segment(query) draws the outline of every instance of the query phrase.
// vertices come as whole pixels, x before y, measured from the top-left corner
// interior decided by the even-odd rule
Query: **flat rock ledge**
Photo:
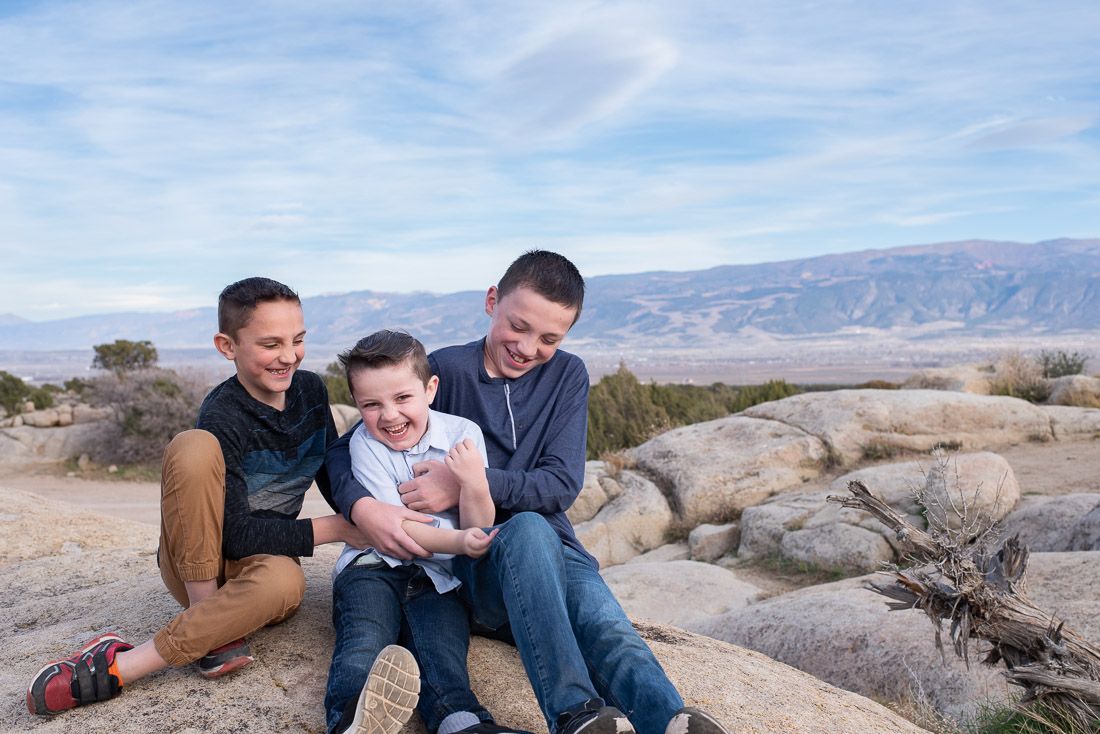
[[[0,486],[4,510],[0,517],[0,627],[12,657],[0,671],[0,717],[12,731],[57,732],[66,731],[136,733],[153,731],[186,734],[202,732],[324,732],[322,700],[332,642],[329,574],[339,549],[329,546],[303,561],[308,589],[301,611],[286,623],[257,632],[250,640],[257,662],[241,672],[216,681],[204,680],[191,668],[170,670],[135,684],[116,700],[75,710],[54,718],[33,717],[25,711],[24,696],[27,682],[43,663],[69,653],[93,635],[113,629],[133,641],[145,640],[178,609],[160,582],[155,563],[156,527],[117,520]],[[671,627],[637,623],[638,628],[690,705],[704,706],[734,732],[841,734],[864,732],[907,734],[924,731],[873,701],[835,687],[755,652]],[[475,637],[469,659],[473,688],[500,723],[545,733],[546,729],[514,648]],[[418,721],[404,728],[407,733],[424,731]]]

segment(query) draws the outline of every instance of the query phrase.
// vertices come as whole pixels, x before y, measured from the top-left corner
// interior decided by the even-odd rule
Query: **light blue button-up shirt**
[[[473,439],[484,462],[486,451],[482,430],[474,423],[461,417],[429,410],[428,429],[415,446],[403,451],[395,451],[376,439],[360,424],[350,439],[349,447],[353,474],[376,500],[394,505],[402,505],[398,485],[413,478],[413,465],[423,461],[441,461],[455,444],[467,438]],[[427,558],[406,561],[369,549],[358,549],[346,544],[334,568],[334,578],[346,567],[366,552],[373,552],[391,567],[415,563],[423,567],[440,594],[459,587],[460,583],[451,573],[451,554],[434,554]],[[454,529],[459,526],[458,507],[435,515],[437,527]]]

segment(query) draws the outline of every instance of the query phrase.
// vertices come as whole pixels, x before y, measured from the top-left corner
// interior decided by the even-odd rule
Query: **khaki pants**
[[[226,560],[222,554],[222,530],[225,501],[225,465],[219,443],[213,435],[203,430],[188,430],[176,436],[166,449],[162,469],[161,528],[159,562],[162,579],[173,596],[185,609],[153,637],[156,650],[169,665],[178,666],[193,662],[213,649],[292,616],[301,603],[305,589],[304,575],[296,559],[278,555],[254,555],[238,560]],[[183,582],[217,579],[219,587],[213,595],[190,607]]]

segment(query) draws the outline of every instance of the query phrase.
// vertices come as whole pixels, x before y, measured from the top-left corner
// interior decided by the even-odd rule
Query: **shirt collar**
[[[418,443],[407,451],[414,454],[425,454],[431,447],[447,452],[451,449],[451,445],[439,413],[433,410],[429,409],[428,429]]]

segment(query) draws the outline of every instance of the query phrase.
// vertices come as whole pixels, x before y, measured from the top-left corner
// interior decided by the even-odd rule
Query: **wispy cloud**
[[[226,281],[258,272],[284,278],[307,294],[355,289],[441,291],[485,287],[521,249],[535,245],[562,249],[591,274],[696,267],[964,237],[1025,240],[1097,232],[1100,158],[1100,56],[1093,38],[1100,7],[1088,2],[925,4],[766,2],[599,2],[443,4],[423,2],[299,4],[90,0],[80,3],[27,2],[0,11],[0,308],[38,319],[115,308],[167,308],[208,304]]]

